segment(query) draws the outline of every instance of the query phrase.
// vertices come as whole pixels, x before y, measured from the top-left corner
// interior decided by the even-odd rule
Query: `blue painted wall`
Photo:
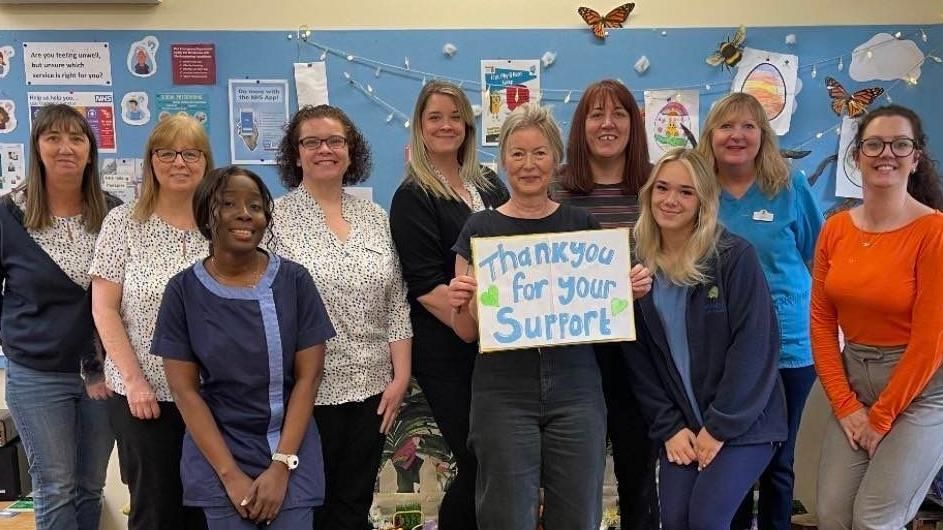
[[[386,208],[403,174],[404,152],[409,133],[400,120],[385,121],[390,111],[348,84],[344,72],[365,85],[370,83],[376,95],[409,116],[424,76],[415,70],[466,80],[470,98],[477,103],[480,59],[537,59],[547,51],[557,52],[556,63],[542,71],[542,88],[560,90],[546,93],[543,102],[550,104],[565,130],[579,95],[574,94],[570,103],[563,103],[567,88],[577,91],[590,82],[605,77],[621,78],[642,102],[642,89],[700,87],[702,121],[712,102],[728,91],[733,74],[707,65],[703,59],[734,30],[685,28],[659,30],[630,28],[611,32],[606,42],[595,39],[588,30],[375,30],[313,31],[307,42],[287,38],[288,31],[244,32],[206,31],[0,31],[0,46],[12,45],[17,51],[10,74],[0,80],[0,98],[16,100],[20,124],[15,132],[0,136],[0,142],[27,142],[27,88],[24,84],[22,41],[107,41],[112,45],[113,88],[38,86],[35,91],[84,90],[114,90],[117,102],[125,92],[143,90],[152,96],[159,92],[201,92],[210,96],[212,145],[218,164],[229,160],[228,127],[227,78],[288,79],[292,87],[291,108],[295,110],[291,63],[319,60],[323,51],[311,43],[316,42],[337,51],[326,56],[331,102],[348,112],[372,144],[376,171],[366,184],[374,187],[374,199]],[[915,42],[927,53],[943,56],[943,25],[932,26],[804,27],[748,28],[747,45],[754,48],[799,55],[802,86],[789,134],[779,139],[783,147],[792,147],[806,141],[813,154],[795,164],[810,173],[821,160],[837,151],[838,137],[833,131],[815,139],[816,133],[838,125],[839,119],[830,109],[823,78],[833,76],[850,89],[874,85],[887,87],[894,102],[914,107],[924,119],[931,142],[931,151],[943,152],[943,107],[938,103],[943,83],[943,65],[927,60],[916,87],[902,82],[855,83],[847,76],[851,50],[878,32],[900,33]],[[169,44],[211,42],[217,45],[217,85],[208,87],[172,85]],[[160,39],[158,74],[145,80],[133,77],[124,65],[129,45],[151,33]],[[119,121],[117,128],[119,157],[140,157],[150,126],[132,127]],[[814,187],[825,207],[834,203],[834,168],[830,168]],[[361,58],[402,66],[407,56],[413,72],[395,72],[362,63]],[[256,166],[277,195],[283,193],[273,166]],[[631,67],[642,54],[650,59],[652,67],[642,76]],[[444,43],[453,43],[459,51],[450,59],[441,52]],[[796,45],[785,45],[786,34],[796,34]],[[819,61],[814,79],[809,64]],[[838,71],[838,56],[843,56],[844,70]]]

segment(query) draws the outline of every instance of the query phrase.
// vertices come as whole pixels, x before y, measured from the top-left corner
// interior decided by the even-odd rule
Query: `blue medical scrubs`
[[[173,277],[168,284],[161,305],[152,347],[152,354],[198,364],[201,380],[200,394],[209,408],[226,443],[241,470],[253,479],[270,466],[272,456],[278,445],[288,399],[294,383],[294,361],[296,352],[327,341],[336,334],[309,272],[299,265],[270,253],[268,267],[254,288],[229,287],[216,282],[201,261]],[[320,440],[315,422],[312,418],[298,453],[300,464],[291,474],[282,510],[322,505],[324,496],[324,482]],[[232,506],[224,487],[210,464],[196,445],[188,429],[184,441],[180,467],[185,505],[204,507]]]

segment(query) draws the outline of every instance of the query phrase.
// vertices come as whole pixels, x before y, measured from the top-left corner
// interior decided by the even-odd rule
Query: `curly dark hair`
[[[338,121],[344,129],[350,161],[350,165],[343,176],[342,183],[346,185],[354,185],[365,181],[370,175],[372,168],[372,160],[370,148],[367,141],[348,116],[339,108],[328,105],[315,106],[307,105],[297,111],[285,128],[285,134],[280,144],[276,160],[281,182],[289,189],[297,188],[303,180],[303,172],[298,163],[300,157],[299,146],[301,125],[306,121],[318,118],[326,118]]]
[[[914,111],[906,107],[897,104],[883,106],[870,111],[860,119],[857,132],[854,139],[854,156],[857,157],[865,130],[874,119],[881,117],[902,117],[909,121],[913,131],[915,147],[920,153],[916,169],[908,179],[907,190],[910,195],[925,205],[937,210],[943,210],[943,190],[936,167],[936,163],[927,150],[928,142],[919,117]]]
[[[224,189],[232,176],[243,175],[254,181],[258,187],[262,197],[263,209],[267,224],[268,242],[271,242],[273,235],[273,211],[274,203],[271,193],[260,176],[251,170],[235,165],[231,165],[214,169],[205,177],[201,181],[194,193],[192,205],[195,222],[200,232],[210,243],[210,253],[212,254],[214,236],[213,228],[218,223],[219,215],[219,207],[222,202]]]

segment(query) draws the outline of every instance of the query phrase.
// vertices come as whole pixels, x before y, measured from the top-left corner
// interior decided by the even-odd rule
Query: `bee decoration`
[[[742,24],[737,30],[732,39],[730,38],[719,44],[717,51],[706,58],[706,62],[712,66],[722,66],[729,69],[737,65],[742,58],[742,52],[743,46],[746,36],[746,29]]]
[[[583,18],[584,22],[590,26],[595,36],[600,39],[604,39],[608,35],[607,28],[622,28],[624,23],[635,6],[635,3],[626,3],[611,10],[603,17],[596,11],[587,7],[578,7],[578,14]]]

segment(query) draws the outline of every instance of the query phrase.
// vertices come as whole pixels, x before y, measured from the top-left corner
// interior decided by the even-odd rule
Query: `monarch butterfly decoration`
[[[712,66],[722,66],[728,69],[734,67],[741,61],[743,45],[746,37],[746,29],[742,24],[737,30],[732,38],[728,38],[719,44],[717,51],[706,58],[706,62]]]
[[[832,98],[831,105],[833,111],[840,116],[844,114],[852,118],[858,117],[864,114],[873,101],[885,92],[884,88],[878,87],[871,87],[855,91],[854,93],[849,94],[843,86],[836,79],[829,77],[825,77],[825,85],[830,97]]]
[[[635,8],[635,3],[626,3],[611,10],[603,17],[596,11],[587,7],[578,7],[578,13],[583,19],[592,29],[595,36],[600,39],[605,39],[608,34],[605,28],[621,28],[631,12]]]

